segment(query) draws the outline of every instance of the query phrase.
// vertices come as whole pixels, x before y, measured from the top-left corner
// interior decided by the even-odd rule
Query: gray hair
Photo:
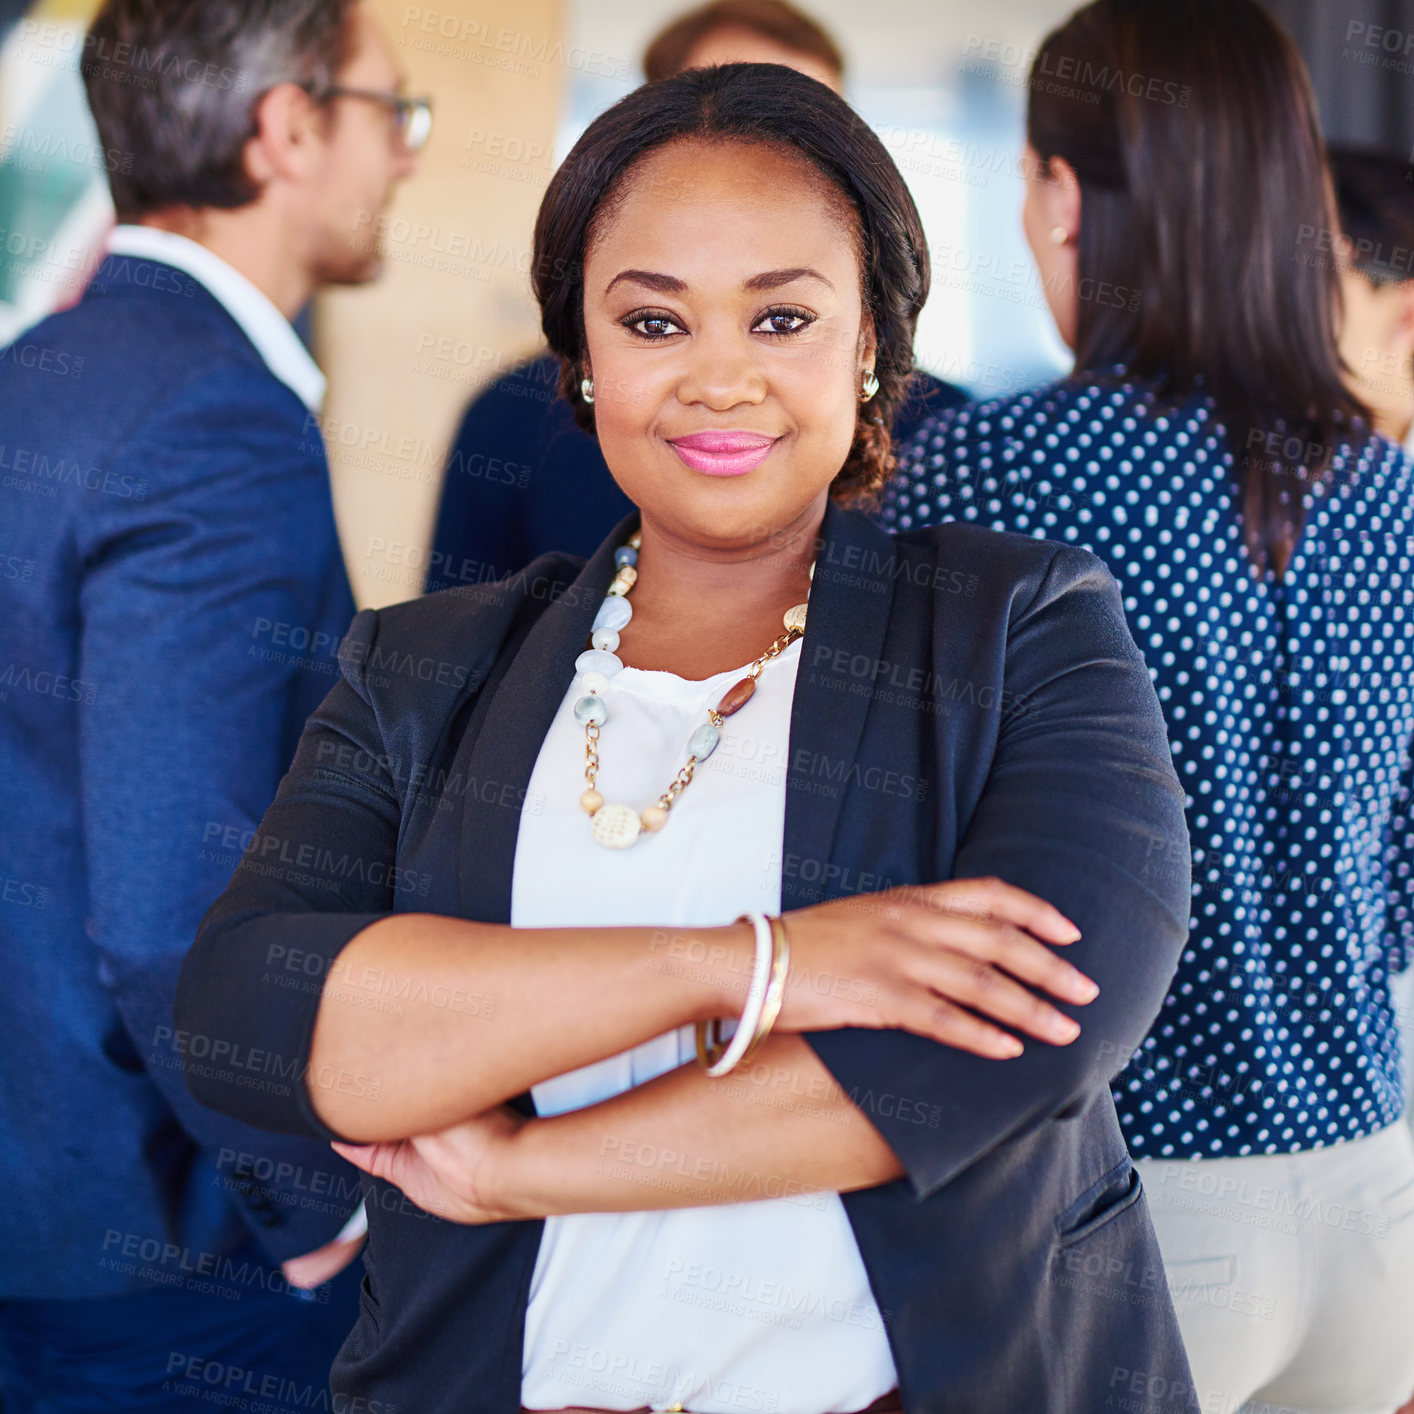
[[[237,208],[259,196],[243,167],[243,147],[254,132],[253,109],[265,92],[287,81],[316,89],[330,82],[346,58],[349,14],[356,0],[106,0],[85,37],[81,69],[120,221],[171,207]]]

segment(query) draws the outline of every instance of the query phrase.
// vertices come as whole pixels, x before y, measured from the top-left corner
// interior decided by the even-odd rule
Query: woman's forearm
[[[529,1218],[580,1212],[646,1210],[702,1206],[873,1187],[900,1177],[905,1171],[881,1135],[842,1091],[806,1041],[796,1034],[770,1037],[740,1074],[712,1080],[698,1065],[686,1066],[593,1106],[525,1124],[504,1147],[494,1167],[495,1203],[518,1216]]]
[[[357,1142],[389,1141],[433,1131],[507,1101],[533,1084],[618,1053],[688,1022],[740,1011],[755,947],[750,923],[713,928],[604,928],[516,929],[431,915],[401,914],[380,920],[359,933],[338,955],[323,986],[310,1052],[309,1093],[317,1115],[334,1130]],[[334,1083],[338,1077],[355,1077],[359,1083]]]

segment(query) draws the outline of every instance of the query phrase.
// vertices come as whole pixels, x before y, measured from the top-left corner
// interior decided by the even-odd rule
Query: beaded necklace
[[[591,647],[576,658],[577,681],[584,694],[574,703],[574,715],[586,732],[585,790],[580,797],[580,805],[591,818],[591,836],[605,848],[631,847],[644,834],[661,830],[677,797],[692,780],[696,767],[709,758],[718,745],[724,720],[741,709],[754,694],[756,683],[767,662],[777,657],[805,631],[807,603],[792,606],[783,617],[784,632],[749,666],[747,675],[731,686],[687,741],[688,760],[656,803],[639,812],[624,804],[607,803],[596,785],[599,766],[598,746],[601,728],[608,718],[608,706],[602,694],[624,664],[614,652],[633,611],[628,595],[638,577],[636,565],[642,535],[637,531],[615,552],[616,574],[595,617],[590,637]]]

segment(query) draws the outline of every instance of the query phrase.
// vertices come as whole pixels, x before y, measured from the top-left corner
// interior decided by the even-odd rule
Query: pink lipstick
[[[712,431],[693,434],[669,440],[681,460],[693,470],[716,476],[737,476],[752,471],[766,459],[778,439],[754,433],[735,431]]]

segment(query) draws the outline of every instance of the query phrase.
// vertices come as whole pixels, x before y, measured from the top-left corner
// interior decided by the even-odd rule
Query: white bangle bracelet
[[[753,971],[741,1017],[725,1051],[715,1063],[707,1066],[707,1076],[718,1079],[733,1070],[751,1045],[764,1008],[773,960],[774,942],[769,920],[761,912],[751,912],[740,916],[753,924],[755,936],[755,954]],[[706,1027],[699,1029],[699,1058],[705,1060],[705,1050],[702,1039]]]

